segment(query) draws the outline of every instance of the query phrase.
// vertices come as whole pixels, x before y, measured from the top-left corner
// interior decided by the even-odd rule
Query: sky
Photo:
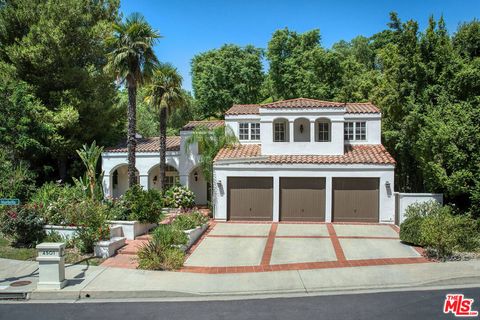
[[[386,28],[389,18],[389,12],[396,11],[403,22],[412,18],[420,23],[420,31],[426,27],[430,14],[437,18],[443,14],[449,31],[453,34],[459,24],[480,17],[480,0],[379,0],[375,1],[357,0],[314,1],[298,0],[241,0],[237,1],[227,0],[121,0],[121,12],[126,16],[133,12],[141,12],[147,20],[163,37],[156,46],[155,51],[160,61],[172,63],[179,71],[184,80],[183,87],[191,92],[191,81],[190,66],[191,60],[195,55],[221,46],[227,42],[243,46],[249,44],[265,49],[273,32],[286,27],[297,32],[303,32],[313,29],[320,29],[322,45],[327,48],[339,40],[350,40],[358,35],[370,36]]]

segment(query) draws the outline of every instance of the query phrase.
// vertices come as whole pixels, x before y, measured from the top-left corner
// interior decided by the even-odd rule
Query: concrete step
[[[113,256],[115,253],[117,251],[124,246],[125,246],[126,242],[126,238],[124,237],[112,237],[108,240],[102,241],[95,243],[94,250],[95,256],[99,257],[106,258]]]

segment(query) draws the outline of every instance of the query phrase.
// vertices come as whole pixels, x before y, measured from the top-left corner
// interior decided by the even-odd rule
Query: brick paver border
[[[410,258],[375,259],[347,260],[340,243],[339,239],[385,239],[398,240],[398,237],[356,236],[338,236],[334,228],[334,224],[367,225],[380,225],[373,223],[336,223],[312,222],[309,224],[326,224],[330,236],[280,236],[276,235],[278,225],[283,222],[276,223],[259,221],[254,221],[242,222],[238,221],[232,222],[220,222],[212,221],[207,230],[197,242],[187,251],[186,257],[187,259],[206,237],[213,238],[267,238],[260,265],[256,266],[205,267],[199,266],[187,266],[180,269],[179,272],[205,273],[209,274],[232,273],[266,272],[275,271],[302,270],[314,269],[335,268],[387,265],[422,263],[431,262],[423,256],[425,251],[419,247],[413,247],[422,257]],[[336,255],[337,260],[333,261],[283,264],[270,264],[275,238],[330,238]],[[271,224],[268,236],[254,235],[209,235],[210,231],[214,228],[217,223],[234,223]],[[398,234],[399,230],[397,226],[389,225]],[[297,224],[305,224],[302,221]]]

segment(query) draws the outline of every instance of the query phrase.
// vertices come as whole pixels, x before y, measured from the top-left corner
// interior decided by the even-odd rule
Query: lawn
[[[11,246],[9,240],[5,238],[0,236],[0,258],[19,260],[35,260],[37,253],[35,248],[22,248]],[[91,254],[82,254],[75,249],[71,248],[66,248],[65,262],[68,264],[86,264],[96,266],[100,265],[105,259],[95,257]]]

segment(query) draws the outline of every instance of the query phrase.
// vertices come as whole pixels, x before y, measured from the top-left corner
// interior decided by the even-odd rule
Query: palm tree
[[[194,143],[198,143],[198,149],[201,150],[200,159],[200,167],[205,178],[209,182],[210,188],[213,186],[213,161],[215,157],[222,148],[229,148],[238,143],[238,140],[230,126],[220,126],[213,129],[209,129],[204,126],[200,126],[195,128],[191,136],[188,137],[186,141],[186,151],[189,152],[189,146]]]
[[[176,68],[169,64],[163,63],[158,66],[153,72],[151,80],[146,89],[146,101],[158,111],[159,119],[159,139],[160,161],[160,173],[159,182],[160,190],[163,190],[166,183],[165,179],[166,157],[167,122],[168,117],[174,108],[182,105],[184,101],[184,98],[182,90],[182,78],[179,74]]]
[[[128,106],[127,110],[128,122],[127,144],[128,156],[128,179],[130,187],[137,183],[135,174],[136,172],[135,162],[136,140],[136,102],[137,86],[141,85],[147,80],[158,60],[153,50],[153,47],[160,35],[157,31],[152,28],[141,14],[137,13],[133,13],[122,22],[115,23],[113,27],[113,34],[106,40],[111,49],[108,55],[108,60],[107,69],[115,73],[117,77],[122,82],[126,82],[128,93]]]

